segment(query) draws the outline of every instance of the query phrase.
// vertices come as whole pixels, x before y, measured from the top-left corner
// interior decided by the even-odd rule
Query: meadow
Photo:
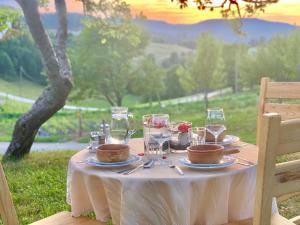
[[[99,129],[99,125],[102,120],[110,121],[110,110],[103,112],[90,112],[82,111],[80,114],[82,126],[82,136],[78,137],[79,129],[79,125],[78,112],[66,110],[62,110],[57,113],[47,122],[41,128],[41,135],[36,137],[36,141],[60,142],[72,140],[77,140],[83,142],[88,142],[88,131]],[[210,100],[210,107],[223,107],[225,111],[227,127],[230,133],[238,134],[243,140],[253,143],[255,142],[255,123],[256,117],[257,91],[250,91],[237,94],[230,94]],[[151,113],[169,113],[172,121],[190,121],[196,126],[203,126],[205,122],[205,113],[204,104],[201,102],[185,103],[173,105],[167,105],[162,107],[155,103],[151,108],[148,104],[139,105],[131,101],[129,105],[129,111],[133,113],[134,117],[131,123],[133,128],[137,130],[135,137],[142,137],[142,131],[141,120],[143,115]],[[2,128],[0,131],[0,141],[9,141],[13,130],[13,126],[18,117],[30,107],[26,104],[17,103],[10,101],[5,101],[0,108],[0,125]]]

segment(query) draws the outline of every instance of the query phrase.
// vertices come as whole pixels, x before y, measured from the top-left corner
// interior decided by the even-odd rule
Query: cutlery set
[[[153,160],[149,160],[144,163],[140,164],[137,165],[137,166],[118,171],[116,173],[124,175],[128,175],[133,173],[142,168],[145,169],[149,169],[154,167],[155,161]],[[184,175],[183,171],[177,166],[173,164],[172,160],[168,166],[168,167],[175,170],[179,175]]]

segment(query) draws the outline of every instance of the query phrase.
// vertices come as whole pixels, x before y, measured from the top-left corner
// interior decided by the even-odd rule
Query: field
[[[158,62],[160,63],[165,59],[169,57],[173,52],[177,53],[180,57],[181,54],[186,54],[191,52],[193,51],[189,49],[178,45],[173,44],[157,43],[150,43],[146,50],[146,54],[153,54]]]
[[[22,224],[26,224],[59,211],[64,210],[69,210],[69,206],[65,202],[67,163],[74,151],[67,151],[63,152],[33,153],[25,159],[19,162],[13,162],[5,163],[4,166],[8,179],[10,188],[13,194],[13,198],[17,208],[18,214]],[[236,95],[232,94],[210,100],[210,107],[224,107],[228,132],[240,136],[243,141],[255,143],[256,121],[256,108],[258,96],[258,91],[253,91],[249,92],[244,92]],[[134,119],[132,123],[137,130],[135,137],[142,137],[141,119],[142,115],[150,113],[169,113],[172,120],[181,120],[190,121],[196,126],[203,126],[205,122],[205,110],[202,102],[181,104],[162,108],[156,105],[151,108],[138,108],[130,107],[130,111],[134,113]],[[43,127],[49,131],[56,132],[60,131],[58,139],[61,140],[60,136],[66,139],[76,136],[77,120],[75,112],[63,111],[58,113]],[[5,115],[6,119],[1,118],[0,123],[1,129],[1,137],[5,136],[9,137],[13,124],[20,113],[25,110],[26,106],[17,104],[11,105],[7,104],[2,108],[1,116]],[[87,132],[92,129],[96,129],[99,122],[103,119],[109,120],[110,115],[108,112],[82,112],[84,135],[81,139],[87,141]],[[280,204],[280,212],[285,216],[290,217],[300,213],[300,198],[295,198]],[[74,133],[67,133],[71,131],[76,131]],[[283,161],[287,158],[280,158]]]
[[[65,141],[77,139],[81,141],[87,141],[88,137],[87,133],[92,130],[98,129],[99,124],[103,119],[109,122],[110,116],[110,112],[81,112],[82,127],[83,137],[78,137],[78,132],[79,122],[76,111],[61,110],[46,123],[42,126],[40,135],[37,137],[36,141]],[[255,142],[255,128],[257,96],[257,92],[245,92],[237,95],[231,94],[211,100],[209,105],[212,107],[223,107],[226,115],[226,121],[229,132],[238,135],[244,140],[253,143]],[[205,110],[202,102],[196,102],[192,103],[188,103],[162,107],[155,105],[152,107],[139,107],[129,106],[129,110],[135,115],[131,125],[137,130],[136,137],[140,137],[142,134],[141,119],[143,115],[151,113],[169,113],[172,120],[177,121],[183,120],[192,122],[196,126],[203,126],[205,122]],[[2,128],[0,131],[0,141],[9,141],[13,130],[13,126],[16,120],[21,114],[27,110],[29,106],[25,104],[17,104],[13,102],[7,101],[0,108],[0,125]]]
[[[43,87],[26,80],[22,80],[22,82],[21,83],[17,81],[15,82],[9,82],[2,79],[0,79],[0,92],[3,92],[19,96],[27,98],[35,99],[41,94]]]

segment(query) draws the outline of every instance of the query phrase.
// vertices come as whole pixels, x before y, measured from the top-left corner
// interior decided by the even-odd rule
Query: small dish
[[[194,164],[214,164],[219,163],[222,158],[223,158],[224,150],[224,146],[212,144],[200,144],[202,145],[197,145],[188,147],[187,149],[188,155],[188,159]]]
[[[104,162],[100,162],[94,157],[87,158],[87,159],[83,161],[86,164],[92,166],[103,168],[114,168],[126,166],[137,162],[141,160],[141,157],[134,155],[130,155],[128,159],[126,161],[120,162],[110,163]]]
[[[236,160],[234,157],[228,156],[223,156],[222,160],[219,163],[215,164],[194,164],[190,162],[188,158],[180,158],[179,160],[180,164],[184,166],[189,168],[200,169],[216,169],[225,168],[230,166],[236,164]]]

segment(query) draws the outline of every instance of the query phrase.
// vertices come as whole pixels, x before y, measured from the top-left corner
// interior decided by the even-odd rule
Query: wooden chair
[[[259,154],[257,172],[255,206],[253,221],[252,219],[226,224],[229,225],[288,225],[300,224],[300,217],[296,217],[290,220],[283,217],[278,214],[271,214],[272,204],[272,198],[283,195],[291,194],[300,191],[300,160],[296,160],[282,163],[276,164],[276,157],[282,155],[291,153],[300,152],[300,119],[295,119],[282,121],[280,115],[276,113],[271,113],[267,114],[264,114],[261,125],[259,148]]]
[[[281,100],[300,99],[300,82],[273,82],[268,78],[265,77],[261,79],[259,105],[257,123],[257,130],[256,143],[259,143],[260,133],[261,131],[260,126],[264,113],[273,113],[275,112],[281,115],[282,120],[286,120],[291,119],[300,118],[300,104],[289,104],[271,103],[270,100]]]
[[[1,163],[0,164],[0,220],[1,222],[1,217],[4,225],[18,225],[19,223],[14,205],[11,196],[9,189],[3,169]],[[92,220],[86,217],[73,218],[70,213],[71,212],[61,212],[49,217],[33,223],[32,225],[84,225],[82,224],[91,225],[104,225],[106,224],[95,220]]]

